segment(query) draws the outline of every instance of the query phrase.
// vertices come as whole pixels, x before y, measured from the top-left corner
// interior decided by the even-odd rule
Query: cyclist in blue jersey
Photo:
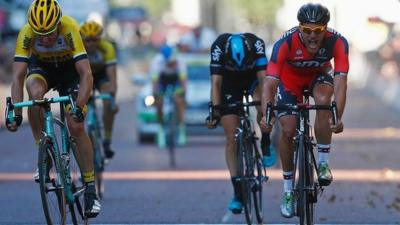
[[[211,78],[211,102],[213,106],[240,101],[242,101],[244,91],[248,90],[255,101],[260,100],[262,92],[263,84],[267,63],[268,63],[265,52],[265,45],[264,41],[255,35],[250,33],[245,33],[235,34],[223,33],[216,39],[211,48],[211,60],[210,64]],[[234,191],[234,196],[229,204],[229,209],[234,213],[241,213],[242,209],[242,204],[240,183],[236,179],[237,174],[235,130],[239,125],[239,110],[223,109],[214,109],[212,121],[209,117],[206,120],[207,127],[211,129],[215,128],[220,120],[225,132],[226,140],[225,152],[227,163],[230,173]],[[275,162],[275,155],[272,148],[269,155],[267,150],[271,147],[268,133],[263,133],[262,142],[265,145],[261,147],[264,155],[263,162],[265,166],[272,166]],[[259,122],[262,114],[259,107],[257,107],[258,114],[257,117]]]
[[[178,137],[177,144],[181,146],[186,144],[186,132],[184,120],[185,104],[186,82],[187,75],[185,62],[180,58],[176,49],[168,45],[162,45],[159,52],[154,58],[151,64],[151,74],[153,86],[153,95],[155,98],[155,104],[157,111],[157,118],[160,125],[160,128],[157,134],[157,143],[160,148],[164,148],[166,145],[166,141],[165,132],[163,126],[163,112],[162,108],[163,104],[163,97],[166,91],[167,85],[173,85],[174,89],[174,98],[176,105],[178,124]]]

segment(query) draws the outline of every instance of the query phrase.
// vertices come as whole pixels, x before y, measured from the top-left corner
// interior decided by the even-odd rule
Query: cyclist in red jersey
[[[337,103],[338,111],[338,121],[336,125],[332,125],[330,111],[320,111],[316,112],[315,129],[315,135],[317,140],[318,156],[318,179],[321,185],[328,186],[332,180],[332,175],[328,163],[328,156],[330,151],[332,132],[339,133],[343,131],[343,124],[341,120],[345,107],[347,84],[347,75],[349,68],[348,53],[349,49],[347,40],[336,31],[327,27],[330,17],[329,9],[319,4],[307,3],[300,8],[297,15],[299,25],[289,30],[275,43],[267,70],[264,86],[262,106],[264,114],[261,124],[263,131],[270,131],[273,123],[267,125],[265,119],[266,103],[273,102],[277,93],[277,105],[301,103],[304,89],[308,89],[316,104],[330,104],[333,95]],[[289,218],[294,216],[293,171],[294,167],[293,140],[296,133],[296,119],[295,112],[287,111],[278,111],[278,117],[282,127],[282,134],[279,142],[280,154],[283,168],[284,188],[281,210],[282,216]],[[334,67],[331,63],[332,58]]]

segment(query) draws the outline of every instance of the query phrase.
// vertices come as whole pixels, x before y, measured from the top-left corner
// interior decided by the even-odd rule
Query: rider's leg
[[[163,148],[166,146],[166,140],[164,128],[163,111],[163,97],[162,95],[153,96],[155,97],[155,103],[157,118],[159,125],[160,126],[157,135],[157,143],[158,147]]]
[[[270,133],[268,132],[262,132],[261,130],[261,148],[263,156],[263,163],[265,167],[270,167],[276,164],[276,156],[275,149],[272,147],[270,137]],[[253,101],[260,101],[262,94],[261,92],[262,88],[259,84],[254,91],[253,94]],[[260,122],[263,114],[261,110],[261,106],[257,106],[256,108],[257,112],[257,119],[258,125]]]
[[[225,157],[227,165],[229,170],[234,191],[234,197],[235,201],[241,202],[241,193],[240,182],[236,181],[237,175],[237,153],[236,142],[235,137],[236,129],[239,125],[239,117],[234,114],[230,114],[221,116],[221,123],[224,129],[225,136],[226,140],[225,145]],[[232,203],[229,205],[230,209],[236,213],[234,210],[238,210],[238,214],[240,209],[241,212],[241,206],[235,207],[231,209]]]
[[[94,182],[94,158],[93,160],[94,155],[91,141],[84,128],[84,122],[79,123],[74,121],[70,115],[66,112],[67,121],[70,132],[76,143],[76,152],[77,160],[83,172],[84,183]]]
[[[29,97],[30,100],[35,99],[42,99],[47,91],[48,89],[47,83],[44,77],[38,74],[30,74],[26,80],[26,86]],[[42,110],[39,106],[35,106],[33,107],[29,107],[28,110],[28,117],[36,144],[38,144],[42,135],[43,126],[44,120],[44,115],[43,108]]]
[[[315,127],[315,134],[317,142],[318,153],[319,163],[318,174],[321,185],[329,185],[332,180],[332,175],[329,168],[328,163],[328,156],[330,151],[332,135],[332,132],[330,128],[329,120],[331,116],[331,112],[326,110],[320,110],[316,112]],[[319,84],[314,87],[313,92],[314,99],[316,104],[330,105],[333,92],[333,86],[326,84]]]
[[[293,161],[294,159],[294,144],[293,139],[296,133],[296,115],[286,115],[281,117],[280,116],[280,120],[282,133],[279,144],[279,151],[283,170],[284,192],[281,207],[281,213],[284,217],[289,218],[293,217],[294,213],[294,204],[293,185],[294,173],[293,175],[294,167]]]
[[[184,95],[178,94],[174,97],[176,104],[177,108],[178,130],[178,145],[185,145],[186,143],[186,137],[185,122],[184,117],[185,119],[185,107],[186,107]]]
[[[113,110],[111,104],[109,100],[104,100],[103,103],[103,115],[102,120],[103,118],[104,132],[104,137],[103,144],[106,157],[107,158],[111,158],[114,154],[110,147],[111,143],[113,126],[115,117],[116,111]],[[107,82],[101,86],[100,91],[102,93],[109,93],[109,88],[110,84],[111,83]]]

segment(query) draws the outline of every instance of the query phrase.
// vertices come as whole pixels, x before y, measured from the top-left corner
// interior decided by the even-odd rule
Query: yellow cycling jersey
[[[79,32],[79,27],[76,21],[72,17],[66,16],[62,16],[58,30],[59,33],[56,42],[52,48],[45,48],[38,39],[36,34],[32,30],[28,23],[21,29],[18,35],[16,46],[14,61],[23,62],[29,62],[29,58],[33,56],[40,62],[45,63],[55,64],[55,66],[72,60],[77,61],[84,58],[87,58],[87,54],[83,44],[83,42]]]
[[[110,41],[103,39],[101,39],[98,44],[98,49],[95,54],[88,54],[88,57],[90,62],[91,68],[93,73],[97,73],[102,71],[105,67],[111,65],[115,65],[117,62],[116,53],[115,49],[113,45]]]

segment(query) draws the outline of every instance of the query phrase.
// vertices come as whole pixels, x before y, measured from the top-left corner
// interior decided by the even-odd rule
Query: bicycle
[[[111,107],[115,107],[114,98],[112,95],[107,93],[107,94],[92,95],[89,99],[88,104],[88,110],[86,122],[87,132],[91,140],[93,146],[94,154],[94,163],[96,186],[97,193],[100,199],[103,197],[104,189],[103,174],[106,162],[105,160],[103,148],[103,135],[101,131],[102,130],[101,123],[98,117],[96,109],[96,99],[109,100],[111,103]]]
[[[262,154],[259,149],[257,143],[258,138],[255,133],[254,126],[249,116],[249,108],[251,107],[260,105],[260,101],[255,101],[249,102],[249,96],[245,94],[245,102],[238,102],[225,104],[216,106],[212,106],[211,101],[209,105],[209,115],[212,121],[213,110],[214,108],[223,109],[221,108],[237,109],[241,109],[239,115],[240,123],[236,130],[235,137],[237,144],[237,174],[238,178],[235,180],[241,182],[242,196],[242,202],[244,207],[245,217],[247,224],[251,225],[253,220],[252,205],[252,197],[253,197],[256,220],[259,225],[263,223],[262,193],[263,189],[262,184],[268,180],[268,176],[266,176],[266,171],[263,165],[262,158]]]
[[[76,149],[75,142],[71,136],[65,123],[65,117],[64,106],[67,101],[75,108],[75,105],[71,96],[59,96],[61,97],[48,98],[12,103],[9,96],[6,100],[6,118],[13,123],[14,113],[14,109],[26,107],[39,106],[45,110],[43,135],[39,144],[38,160],[39,182],[42,205],[47,224],[49,225],[56,224],[65,224],[66,220],[67,206],[69,210],[73,224],[76,225],[83,223],[88,224],[88,218],[84,217],[83,196],[85,189],[78,164],[74,155]],[[60,103],[60,118],[54,117],[50,107],[54,103]],[[55,126],[59,129],[58,131]]]
[[[300,225],[314,225],[314,207],[317,202],[319,194],[322,194],[323,190],[323,186],[319,184],[317,177],[317,165],[314,153],[314,151],[316,144],[312,135],[312,128],[310,122],[309,110],[330,110],[332,114],[333,125],[337,123],[337,108],[336,103],[334,100],[331,105],[311,105],[309,102],[309,96],[308,91],[304,91],[304,102],[296,105],[282,105],[272,106],[271,102],[267,103],[266,116],[266,123],[269,124],[270,122],[273,110],[290,110],[298,112],[297,119],[297,134],[294,139],[295,145],[295,152],[294,165],[295,163],[293,186],[297,204],[296,207],[295,214],[299,217]]]
[[[176,166],[176,160],[175,151],[177,143],[176,139],[177,135],[177,126],[178,122],[176,112],[176,106],[174,96],[175,87],[171,84],[167,85],[163,100],[163,121],[167,121],[163,123],[163,127],[165,131],[166,140],[166,144],[169,154],[169,164],[171,168],[175,168]]]

